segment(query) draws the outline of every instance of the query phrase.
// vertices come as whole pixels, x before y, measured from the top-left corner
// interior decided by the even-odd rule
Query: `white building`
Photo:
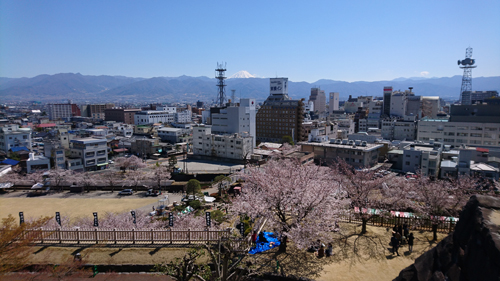
[[[339,93],[337,92],[330,92],[329,95],[329,112],[331,117],[333,115],[333,111],[339,110]]]
[[[412,116],[406,116],[403,118],[387,118],[382,120],[381,125],[381,135],[383,139],[390,140],[404,140],[411,141],[416,140],[417,136],[417,126],[416,117]]]
[[[440,108],[440,100],[438,96],[425,96],[427,97],[422,97],[421,103],[423,104],[421,106],[422,110],[422,117],[435,118],[436,118]]]
[[[442,143],[432,141],[426,144],[411,144],[405,147],[403,151],[403,172],[410,172],[414,173],[420,171],[423,176],[432,176],[438,178],[439,174],[439,170],[440,164],[441,154],[443,147]]]
[[[192,121],[192,112],[188,110],[184,110],[184,111],[174,113],[175,117],[174,118],[175,123],[184,124],[193,122]]]
[[[402,117],[406,115],[407,99],[408,101],[407,95],[405,92],[394,92],[392,96],[391,95],[390,116],[398,117]]]
[[[49,158],[42,155],[34,155],[36,154],[30,152],[29,157],[26,161],[26,163],[27,173],[31,173],[37,171],[50,170],[51,166],[50,165],[50,160]]]
[[[81,158],[85,171],[101,170],[106,168],[108,164],[107,141],[106,139],[86,138],[78,139],[71,140],[71,144],[70,157],[74,159],[77,158]]]
[[[187,129],[183,128],[175,128],[163,127],[165,128],[161,128],[157,129],[158,137],[160,137],[162,141],[168,142],[173,144],[177,143],[186,142],[191,142],[189,141],[185,141],[186,138],[191,139],[192,132],[192,128]]]
[[[177,112],[177,108],[174,106],[175,107],[169,106],[157,106],[156,109],[156,111],[163,111],[167,113],[175,113]]]
[[[0,150],[7,152],[13,147],[25,147],[31,150],[32,144],[31,134],[32,132],[31,128],[21,128],[16,124],[10,124],[0,128]]]
[[[253,153],[253,137],[248,134],[228,134],[224,135],[212,134],[212,126],[206,125],[193,126],[193,153],[196,155],[234,159],[242,160],[245,159],[249,159]]]
[[[212,126],[211,131],[215,134],[233,134],[235,133],[242,134],[246,133],[253,137],[253,145],[255,148],[256,142],[255,138],[256,134],[256,116],[255,99],[241,99],[239,104],[232,104],[224,108],[211,108],[211,122]]]
[[[424,118],[418,122],[417,140],[428,141],[432,139],[443,142],[446,145],[450,145],[456,147],[461,146],[462,144],[474,146],[483,146],[500,147],[500,139],[499,135],[500,131],[500,123],[455,122],[449,122],[448,119],[436,119]]]
[[[175,113],[171,113],[166,111],[143,111],[135,113],[135,119],[134,124],[137,125],[144,125],[158,123],[162,123],[169,124],[174,122],[175,120]]]

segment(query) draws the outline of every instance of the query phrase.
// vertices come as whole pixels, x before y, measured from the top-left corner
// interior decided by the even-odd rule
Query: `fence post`
[[[132,236],[133,244],[135,244],[135,228],[133,228],[132,231]]]
[[[99,229],[95,228],[95,239],[97,245],[98,243],[98,230]]]
[[[188,244],[191,244],[191,231],[189,227],[188,230]]]
[[[381,226],[385,225],[384,224],[384,217],[383,216],[379,217],[381,218]]]
[[[208,227],[206,230],[207,244],[210,242],[210,236],[209,238],[210,234]]]
[[[62,244],[61,229],[62,228],[58,228],[58,233],[59,243]]]
[[[43,228],[40,228],[40,234],[41,244],[45,243],[44,242],[43,235]]]
[[[453,232],[452,231],[452,227],[453,221],[452,223],[452,219],[450,216],[450,220],[449,233]]]
[[[77,237],[77,244],[80,244],[80,235],[79,228],[76,229]]]
[[[114,235],[113,234],[114,239],[114,244],[117,244],[117,239],[116,228],[113,229]]]
[[[172,230],[173,229],[169,228],[170,236],[170,244],[172,244],[173,243],[172,238]]]

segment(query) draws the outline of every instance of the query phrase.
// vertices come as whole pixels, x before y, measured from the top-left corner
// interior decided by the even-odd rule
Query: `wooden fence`
[[[188,229],[181,230],[159,229],[60,229],[47,229],[41,228],[39,229],[30,229],[25,231],[24,235],[28,236],[34,243],[43,244],[117,244],[121,245],[140,244],[152,244],[156,245],[175,244],[194,244],[216,242],[221,239],[229,237],[231,231],[227,230],[210,230]]]
[[[409,229],[413,230],[432,231],[432,227],[433,221],[429,219],[425,219],[416,217],[409,217],[411,218],[396,216],[390,217],[376,216],[376,215],[367,222],[367,225],[370,225],[382,227],[390,227],[391,229],[396,225],[408,225]],[[443,220],[438,222],[437,227],[437,232],[444,233],[449,233],[453,231],[455,227],[457,222],[451,219],[449,220]],[[361,215],[357,214],[352,214],[341,216],[340,221],[350,223],[362,223]]]

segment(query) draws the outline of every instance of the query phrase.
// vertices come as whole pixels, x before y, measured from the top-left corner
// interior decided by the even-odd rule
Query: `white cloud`
[[[426,76],[430,75],[429,74],[429,72],[427,71],[423,71],[419,73],[421,74],[420,75],[425,77]]]

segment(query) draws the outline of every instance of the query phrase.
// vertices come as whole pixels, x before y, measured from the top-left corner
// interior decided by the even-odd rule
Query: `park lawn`
[[[139,208],[157,202],[157,198],[140,199],[112,198],[105,199],[93,198],[0,198],[0,218],[4,218],[11,214],[17,218],[19,212],[24,212],[25,218],[37,218],[41,216],[55,216],[55,212],[60,212],[61,216],[67,216],[71,218],[86,216],[92,217],[92,212],[98,212],[103,214],[109,212],[120,213]]]
[[[432,232],[416,231],[409,231],[414,233],[415,239],[412,254],[408,250],[408,244],[402,245],[399,249],[400,256],[392,255],[389,244],[391,236],[392,229],[387,230],[386,228],[382,227],[367,226],[368,236],[373,238],[379,245],[378,255],[374,255],[368,252],[365,247],[372,244],[361,241],[358,245],[360,250],[359,258],[355,258],[352,254],[347,257],[337,257],[325,258],[326,262],[320,275],[314,279],[318,280],[331,281],[335,280],[343,281],[374,280],[372,281],[392,280],[398,276],[401,270],[414,263],[416,258],[432,248],[440,241],[445,238],[448,234],[438,233],[438,241],[432,241]],[[355,227],[358,234],[361,228],[361,225],[350,225]],[[346,227],[349,224],[341,224]]]

